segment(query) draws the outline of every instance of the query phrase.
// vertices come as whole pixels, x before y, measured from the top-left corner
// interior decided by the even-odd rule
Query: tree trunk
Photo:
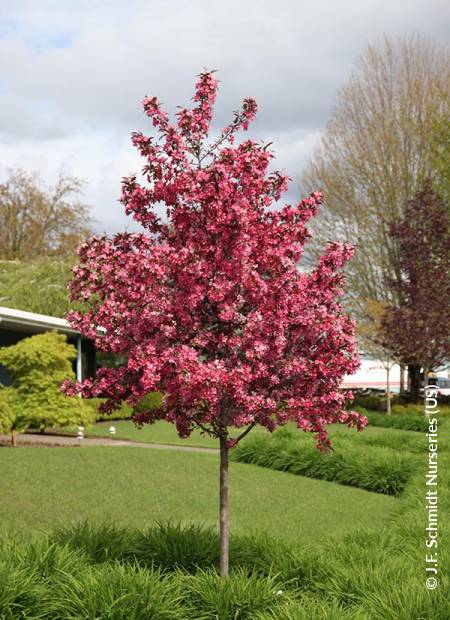
[[[420,374],[421,366],[417,364],[408,364],[409,391],[412,401],[417,403],[420,399]]]
[[[220,437],[220,572],[223,577],[227,577],[229,573],[229,535],[228,512],[228,453],[229,449],[227,445],[227,437],[225,435]]]
[[[391,406],[390,385],[390,368],[389,365],[386,369],[386,387],[387,407],[387,415],[391,415]]]
[[[13,429],[11,431],[11,446],[14,447],[16,446],[16,431],[17,430]]]
[[[400,383],[399,390],[400,394],[404,393],[405,391],[405,368],[404,364],[400,364]]]

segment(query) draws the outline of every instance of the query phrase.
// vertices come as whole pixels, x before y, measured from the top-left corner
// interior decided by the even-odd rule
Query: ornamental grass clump
[[[339,437],[334,439],[335,450],[331,453],[325,453],[315,450],[311,442],[297,433],[284,432],[269,436],[259,435],[248,439],[234,450],[232,457],[235,461],[253,464],[308,477],[336,482],[344,485],[353,486],[379,493],[397,496],[401,493],[415,468],[416,460],[411,454],[400,454],[396,451],[382,446],[370,447],[370,451],[363,445],[359,445],[350,438]]]
[[[121,200],[126,210],[145,230],[141,233],[119,233],[112,238],[96,237],[81,245],[70,288],[72,300],[83,301],[86,311],[70,313],[69,319],[73,327],[92,340],[101,352],[118,354],[128,362],[116,368],[100,368],[95,379],[65,383],[66,394],[106,398],[101,411],[112,411],[125,401],[135,408],[151,391],[165,395],[159,407],[144,408],[133,416],[137,425],[164,419],[175,425],[180,437],[188,437],[195,428],[220,440],[220,563],[223,576],[228,574],[228,473],[229,451],[258,424],[271,431],[291,420],[305,432],[314,433],[320,450],[330,449],[326,428],[329,423],[342,423],[363,429],[366,418],[344,409],[345,397],[340,388],[343,377],[354,372],[359,365],[352,322],[339,303],[343,292],[343,268],[354,252],[347,243],[330,243],[308,273],[298,269],[309,234],[306,223],[317,214],[324,197],[316,192],[296,204],[273,208],[288,186],[288,176],[269,169],[273,156],[268,144],[236,140],[238,132],[247,130],[257,111],[256,101],[247,97],[231,121],[213,140],[209,137],[218,84],[213,72],[207,71],[198,76],[192,109],[181,108],[173,124],[156,97],[145,97],[143,107],[158,135],[132,134],[132,142],[143,158],[143,180],[133,176],[123,179]],[[157,207],[166,206],[166,219],[159,218]],[[229,433],[233,427],[241,430],[236,436]]]
[[[368,421],[369,425],[385,428],[392,428],[411,431],[424,432],[428,429],[428,419],[421,414],[411,413],[412,414],[404,413],[393,413],[389,416],[385,414],[372,412],[367,412],[365,415]]]
[[[117,561],[149,568],[157,568],[165,572],[171,572],[177,570],[194,574],[199,570],[213,569],[217,567],[220,556],[220,541],[218,532],[212,527],[196,525],[185,525],[167,522],[153,525],[142,531],[109,523],[96,525],[86,521],[55,529],[51,539],[60,545],[65,545],[84,554],[88,558],[90,563],[100,563],[108,561]],[[230,567],[245,570],[250,574],[268,575],[272,572],[284,571],[290,560],[297,566],[298,559],[292,549],[265,535],[233,536],[230,542]]]

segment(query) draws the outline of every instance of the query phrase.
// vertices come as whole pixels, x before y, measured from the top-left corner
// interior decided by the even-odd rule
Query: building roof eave
[[[50,329],[54,329],[63,333],[74,335],[79,335],[78,331],[72,328],[66,319],[49,316],[5,307],[0,307],[0,328],[4,327],[21,328],[27,330],[32,330],[45,331]]]

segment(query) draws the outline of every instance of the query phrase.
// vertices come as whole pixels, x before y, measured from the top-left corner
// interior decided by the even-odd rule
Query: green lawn
[[[218,483],[218,457],[213,454],[202,454],[120,447],[64,448],[5,448],[0,448],[0,470],[2,474],[0,525],[28,531],[47,531],[57,524],[66,524],[88,518],[98,523],[108,519],[120,524],[142,527],[156,519],[217,525]],[[244,464],[232,463],[230,471],[230,494],[231,527],[235,533],[264,532],[292,541],[314,542],[326,534],[339,534],[361,526],[381,526],[387,524],[399,504],[394,498],[318,480],[314,480]]]
[[[86,429],[86,436],[112,437],[108,431],[110,426],[114,426],[116,430],[115,438],[142,442],[197,446],[198,447],[218,447],[218,440],[205,435],[198,431],[194,431],[188,439],[180,439],[173,424],[162,421],[158,421],[151,425],[145,425],[141,428],[137,428],[131,420],[119,420],[115,421],[100,422],[91,428]],[[394,429],[387,429],[370,425],[360,434],[354,429],[350,429],[344,425],[331,425],[329,429],[330,437],[338,439],[341,434],[354,436],[356,441],[358,437],[381,436],[388,432],[391,437],[398,437],[400,446],[402,438],[407,439],[411,437],[411,432]],[[267,433],[266,429],[256,426],[248,436],[252,436],[256,433]],[[286,426],[295,431],[295,424],[291,423]],[[231,429],[236,436],[243,430]],[[314,441],[313,436],[310,441]]]
[[[177,433],[174,425],[164,421],[158,421],[151,425],[146,424],[141,428],[137,428],[131,420],[119,420],[117,421],[99,422],[91,428],[86,429],[85,436],[111,437],[108,429],[113,425],[116,429],[115,438],[144,442],[180,445],[187,445],[201,447],[219,447],[219,442],[215,439],[205,435],[198,430],[194,431],[190,437],[185,439],[180,439]],[[268,432],[263,428],[257,427],[252,430],[252,433],[259,432]],[[233,429],[235,435],[238,435],[244,429]]]

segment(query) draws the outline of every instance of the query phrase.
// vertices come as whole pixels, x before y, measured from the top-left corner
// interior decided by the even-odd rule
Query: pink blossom
[[[134,132],[131,139],[145,161],[141,183],[133,176],[123,179],[121,200],[127,212],[144,227],[142,233],[120,233],[111,239],[96,236],[79,248],[79,262],[70,285],[72,299],[87,301],[88,310],[69,314],[72,326],[94,341],[99,350],[124,355],[128,361],[123,367],[100,370],[94,380],[64,384],[65,393],[107,398],[103,411],[110,411],[125,401],[134,404],[151,391],[164,393],[164,407],[135,415],[136,424],[151,423],[162,417],[175,424],[179,435],[186,438],[195,428],[229,439],[228,427],[244,428],[259,423],[270,431],[293,420],[299,429],[316,434],[319,449],[329,449],[326,426],[337,422],[362,429],[368,420],[354,412],[344,412],[344,396],[339,388],[344,375],[358,368],[353,322],[343,311],[339,301],[343,285],[342,269],[354,251],[348,244],[331,243],[310,272],[304,273],[297,268],[310,235],[306,226],[323,202],[319,191],[295,204],[272,210],[273,201],[279,200],[289,181],[285,174],[268,171],[273,155],[263,143],[234,140],[240,130],[246,130],[258,111],[255,101],[249,97],[216,141],[207,143],[218,83],[211,71],[199,75],[192,109],[182,108],[175,127],[156,98],[144,98],[143,106],[161,139]],[[166,205],[168,222],[156,216],[156,206]]]

